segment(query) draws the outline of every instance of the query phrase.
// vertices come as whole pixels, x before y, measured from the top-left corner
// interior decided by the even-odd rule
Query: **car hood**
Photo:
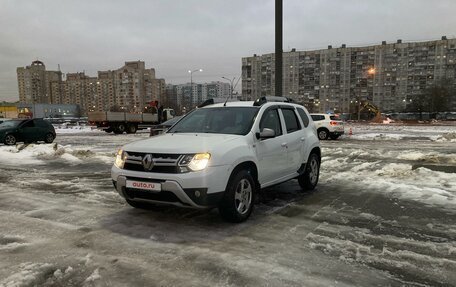
[[[240,135],[212,134],[200,133],[174,133],[176,134],[167,133],[144,140],[137,141],[126,145],[122,148],[126,151],[150,153],[168,153],[175,154],[211,152],[216,148],[220,149],[222,145],[226,144],[234,140],[244,137]]]

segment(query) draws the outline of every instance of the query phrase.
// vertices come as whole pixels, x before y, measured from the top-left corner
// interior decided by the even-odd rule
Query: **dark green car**
[[[23,142],[28,143],[32,142],[43,141],[47,143],[52,143],[56,136],[55,130],[51,123],[42,119],[18,119],[16,120],[12,120],[6,121],[0,124],[0,143],[4,143],[6,145],[13,145],[17,142]]]

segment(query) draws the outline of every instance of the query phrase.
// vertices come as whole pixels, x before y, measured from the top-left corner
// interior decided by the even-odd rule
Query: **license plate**
[[[161,184],[159,183],[145,182],[139,181],[135,181],[127,180],[126,185],[127,188],[139,189],[143,190],[156,191],[161,191]]]

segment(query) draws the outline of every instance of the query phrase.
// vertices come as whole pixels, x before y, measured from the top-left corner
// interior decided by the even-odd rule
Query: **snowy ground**
[[[299,193],[297,182],[289,182],[265,191],[265,195],[247,223],[235,225],[222,222],[216,211],[199,211],[169,207],[148,211],[135,210],[127,206],[112,188],[109,172],[116,149],[130,141],[147,137],[147,133],[132,135],[112,135],[88,129],[58,129],[57,143],[12,147],[0,146],[0,286],[456,286],[456,173],[438,171],[433,167],[446,166],[450,172],[456,164],[456,126],[433,126],[351,125],[353,135],[334,141],[323,141],[323,162],[320,182],[317,191],[307,194]]]

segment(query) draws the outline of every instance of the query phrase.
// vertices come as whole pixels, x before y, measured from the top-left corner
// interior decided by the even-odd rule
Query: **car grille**
[[[152,169],[148,170],[144,168],[143,159],[148,153],[126,152],[126,160],[124,165],[124,169],[127,170],[146,172],[161,173],[178,173],[179,171],[178,163],[184,155],[176,154],[162,154],[154,153],[150,154],[152,158],[154,164]]]

